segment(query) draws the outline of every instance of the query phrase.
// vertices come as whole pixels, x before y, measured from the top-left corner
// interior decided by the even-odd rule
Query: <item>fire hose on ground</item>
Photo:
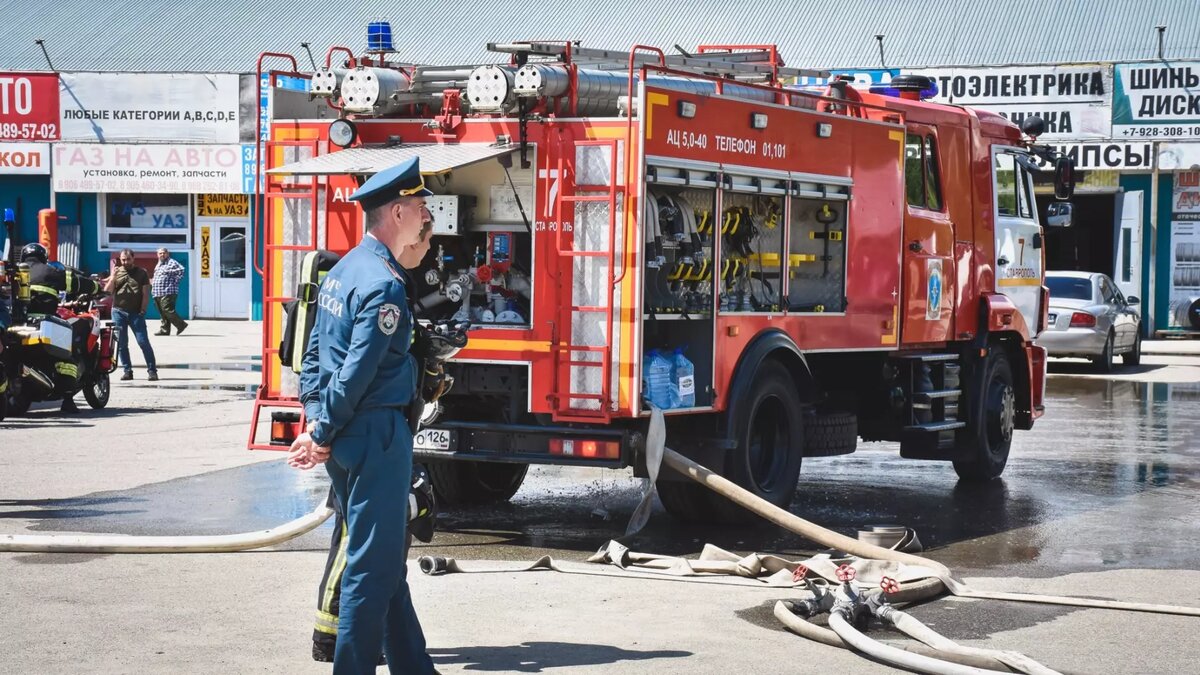
[[[630,531],[637,531],[649,516],[650,499],[660,463],[714,491],[751,512],[806,539],[866,561],[888,561],[930,572],[927,576],[900,586],[885,577],[882,591],[860,591],[854,582],[854,570],[843,564],[836,573],[841,585],[831,594],[812,584],[814,599],[800,603],[799,613],[829,613],[829,629],[812,624],[782,602],[775,603],[774,614],[789,631],[823,644],[851,649],[898,667],[928,673],[1024,672],[1033,675],[1046,675],[1056,672],[1017,652],[962,647],[891,605],[934,598],[945,592],[960,597],[1062,605],[1200,617],[1200,608],[1035,594],[975,590],[953,577],[946,566],[930,559],[851,538],[819,526],[762,499],[729,480],[665,446],[665,425],[660,411],[654,411],[647,439],[650,469],[649,489],[631,520]],[[215,553],[245,551],[276,545],[305,534],[321,525],[333,512],[322,502],[312,513],[264,531],[225,535],[197,536],[56,535],[0,535],[0,552],[117,554],[122,553]],[[853,624],[865,611],[920,642],[902,648],[884,644],[863,634]],[[423,572],[463,571],[452,558],[425,557],[419,561]],[[524,569],[561,569],[548,555]]]

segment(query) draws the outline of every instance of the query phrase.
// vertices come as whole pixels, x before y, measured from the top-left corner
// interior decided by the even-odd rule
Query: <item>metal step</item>
[[[962,394],[961,390],[955,389],[946,389],[944,390],[937,390],[922,392],[914,392],[913,396],[916,401],[931,401],[935,399],[959,398]]]
[[[959,421],[948,421],[946,422],[934,422],[917,425],[906,426],[903,431],[912,432],[937,432],[948,431],[965,428],[967,423]]]
[[[937,362],[958,361],[960,357],[956,354],[936,353],[931,354],[902,354],[893,358],[908,360],[914,360],[928,363]]]

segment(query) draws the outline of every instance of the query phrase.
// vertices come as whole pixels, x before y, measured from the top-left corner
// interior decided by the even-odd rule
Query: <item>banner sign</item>
[[[211,277],[211,228],[208,226],[201,226],[200,273],[201,278],[207,279]]]
[[[1115,65],[1115,83],[1112,128],[1114,138],[1161,139],[1200,139],[1200,62],[1188,63],[1122,64]]]
[[[249,215],[249,196],[241,194],[198,194],[196,202],[196,217],[244,217]]]
[[[50,175],[50,145],[46,143],[0,143],[0,175]]]
[[[903,70],[907,74],[919,74],[932,78],[938,87],[938,94],[932,101],[967,106],[1000,114],[1019,126],[1027,116],[1039,115],[1046,123],[1046,133],[1039,138],[1046,141],[1077,139],[1106,139],[1111,137],[1113,70],[1111,66],[1097,65],[1072,65],[1068,66],[1017,66],[994,68],[951,68]]]
[[[1190,328],[1187,315],[1188,309],[1195,298],[1200,297],[1200,170],[1176,171],[1174,178],[1171,225],[1171,283],[1169,295],[1169,322],[1171,326]]]
[[[1175,170],[1200,169],[1200,142],[1168,142],[1159,144],[1159,169],[1164,170]]]
[[[1117,170],[1148,171],[1152,170],[1153,144],[1148,142],[1140,143],[1119,142],[1068,143],[1047,143],[1054,149],[1065,154],[1074,160],[1076,168],[1082,170]],[[1039,160],[1035,162],[1044,167],[1049,167],[1048,163]]]
[[[239,76],[230,74],[90,73],[61,73],[61,97],[62,140],[66,141],[111,142],[151,140],[220,143],[239,143]]]
[[[128,193],[156,193],[179,194],[206,193],[239,193],[242,187],[243,149],[241,145],[147,145],[71,144],[61,143],[54,146],[53,190],[57,192]]]
[[[49,141],[58,140],[60,136],[59,119],[59,84],[58,75],[53,73],[0,73],[0,141]]]
[[[794,78],[794,82],[790,86],[807,89],[822,89],[834,79],[840,76],[848,76],[853,78],[851,85],[865,90],[873,85],[886,84],[894,77],[900,73],[899,69],[841,69],[830,71],[830,77],[826,78],[802,76]]]

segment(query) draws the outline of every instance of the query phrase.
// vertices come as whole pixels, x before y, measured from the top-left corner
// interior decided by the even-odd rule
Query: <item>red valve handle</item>
[[[881,579],[880,584],[881,589],[888,595],[894,594],[900,592],[900,583],[894,579],[886,576]]]
[[[799,564],[793,571],[792,576],[793,582],[799,582],[805,579],[809,571],[805,565]]]
[[[837,568],[836,575],[839,581],[846,582],[853,580],[856,576],[856,570],[848,564],[843,564]]]
[[[476,271],[476,275],[479,281],[486,284],[491,281],[494,275],[492,268],[486,265],[480,265]]]

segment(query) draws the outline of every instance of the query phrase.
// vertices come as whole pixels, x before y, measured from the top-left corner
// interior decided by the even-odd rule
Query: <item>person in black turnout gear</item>
[[[22,249],[21,262],[29,264],[30,298],[27,312],[30,316],[43,317],[55,314],[59,305],[59,294],[65,292],[69,299],[82,294],[94,295],[99,293],[101,285],[78,269],[50,264],[47,249],[39,243],[29,243]]]
[[[331,488],[327,503],[335,512],[334,530],[323,576],[318,591],[318,606],[313,633],[312,659],[319,662],[333,662],[337,643],[342,577],[345,568],[347,552],[345,519]],[[408,511],[408,535],[409,547],[413,537],[425,543],[432,541],[436,503],[433,489],[425,468],[414,464]],[[427,221],[422,229],[418,243],[410,246],[398,260],[405,288],[416,289],[408,270],[419,266],[429,249],[433,221]],[[424,336],[427,329],[414,321],[414,334],[410,351],[420,365],[427,353],[428,338]],[[415,316],[415,291],[407,294],[410,312]],[[385,662],[381,656],[380,665]]]
[[[81,295],[96,295],[100,293],[101,287],[99,283],[79,270],[56,263],[48,263],[48,250],[39,243],[29,243],[22,249],[20,261],[29,265],[30,298],[25,314],[31,319],[39,319],[55,315],[59,307],[60,293],[65,293],[68,299]],[[75,357],[80,357],[86,352],[86,341],[93,328],[91,319],[79,318],[72,320],[72,352]],[[60,411],[67,413],[79,412],[72,396],[65,396]]]

